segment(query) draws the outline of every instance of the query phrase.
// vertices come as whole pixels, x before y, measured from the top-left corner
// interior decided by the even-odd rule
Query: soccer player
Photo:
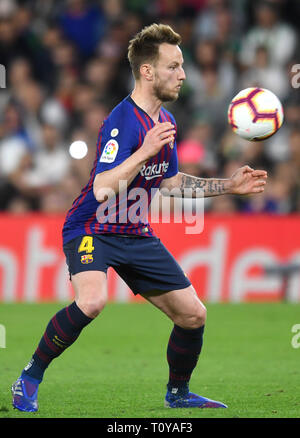
[[[169,317],[174,324],[167,348],[167,359],[169,367],[169,377],[164,405],[171,408],[226,408],[226,404],[189,392],[189,382],[201,351],[206,314],[206,309],[190,282],[176,261],[155,235],[151,227],[139,210],[149,206],[154,189],[164,189],[167,193],[176,188],[182,195],[188,187],[193,198],[201,190],[204,196],[259,193],[263,191],[267,176],[265,171],[251,169],[248,165],[240,168],[228,179],[204,179],[178,172],[176,145],[176,124],[173,116],[161,105],[165,102],[176,100],[185,77],[182,53],[179,46],[181,39],[168,25],[152,24],[142,30],[129,42],[128,57],[135,80],[135,86],[131,94],[115,107],[100,128],[96,156],[89,180],[67,214],[63,229],[64,250],[76,299],[56,314],[50,321],[30,361],[12,387],[13,406],[23,411],[36,411],[38,387],[49,364],[76,340],[84,327],[91,323],[103,309],[107,300],[107,268],[112,267],[124,279],[134,294],[140,294]],[[142,197],[146,194],[143,204],[136,208],[137,195]]]

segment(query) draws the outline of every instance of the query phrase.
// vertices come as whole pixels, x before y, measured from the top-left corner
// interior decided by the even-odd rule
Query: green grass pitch
[[[0,348],[0,417],[20,418],[25,417],[57,418],[61,417],[84,418],[221,418],[291,418],[300,416],[300,349],[292,347],[292,325],[300,323],[299,305],[283,303],[257,304],[209,304],[203,349],[196,369],[193,374],[189,388],[194,392],[227,403],[229,409],[167,409],[163,407],[168,371],[166,348],[172,324],[161,312],[147,303],[122,304],[110,303],[99,317],[83,331],[76,343],[50,365],[39,391],[39,411],[33,414],[20,412],[12,408],[11,402],[10,387],[30,358],[49,320],[64,305],[56,304],[0,304],[0,323],[6,327],[6,348]]]

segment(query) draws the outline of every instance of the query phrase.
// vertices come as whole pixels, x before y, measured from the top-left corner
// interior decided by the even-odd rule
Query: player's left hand
[[[243,195],[260,193],[264,191],[265,186],[267,178],[267,172],[263,170],[255,170],[246,165],[237,170],[230,178],[230,192],[233,194]]]

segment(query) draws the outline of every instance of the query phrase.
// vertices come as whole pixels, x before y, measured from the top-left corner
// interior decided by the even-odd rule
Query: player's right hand
[[[141,147],[141,152],[142,150],[146,157],[148,159],[156,155],[162,148],[166,144],[174,141],[174,137],[176,132],[175,128],[173,124],[169,122],[161,122],[163,123],[158,123],[152,128],[148,131],[144,139],[144,141]]]

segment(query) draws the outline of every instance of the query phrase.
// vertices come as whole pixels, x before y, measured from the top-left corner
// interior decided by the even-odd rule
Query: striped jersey
[[[178,168],[176,141],[176,134],[174,141],[163,146],[159,153],[147,162],[133,180],[129,186],[124,188],[124,182],[119,182],[120,191],[116,194],[110,194],[108,201],[98,202],[95,198],[93,191],[93,183],[97,174],[114,168],[119,165],[135,152],[142,145],[146,134],[155,124],[148,114],[142,109],[128,96],[116,106],[104,121],[100,129],[97,144],[96,156],[90,175],[89,181],[75,200],[67,214],[63,228],[63,244],[78,236],[83,235],[110,233],[131,234],[145,236],[153,236],[154,232],[148,221],[148,212],[151,201],[155,193],[164,178],[169,178],[177,174]],[[162,107],[159,116],[159,122],[171,122],[176,127],[174,118],[167,110]]]

